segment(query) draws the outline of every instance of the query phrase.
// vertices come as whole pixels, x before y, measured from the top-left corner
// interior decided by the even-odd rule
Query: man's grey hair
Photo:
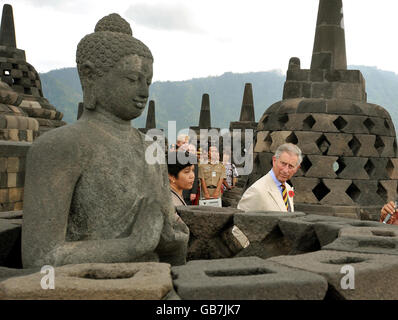
[[[300,165],[303,159],[302,153],[299,147],[291,143],[287,143],[279,146],[275,152],[275,157],[278,159],[283,152],[288,152],[286,153],[297,155],[298,159],[298,161],[297,165]]]

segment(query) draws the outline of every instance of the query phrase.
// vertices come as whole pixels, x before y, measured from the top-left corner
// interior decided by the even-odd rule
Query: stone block
[[[384,237],[361,237],[355,236],[353,237],[339,237],[334,241],[327,245],[322,247],[322,250],[326,250],[345,251],[354,252],[375,254],[398,255],[398,240],[394,238]]]
[[[314,196],[313,190],[318,184],[320,180],[320,179],[316,178],[298,177],[293,177],[291,180],[293,185],[294,185],[296,191],[295,198],[295,202],[300,203],[318,203],[318,199]]]
[[[335,173],[333,168],[333,164],[337,161],[338,157],[325,156],[317,155],[307,155],[307,157],[311,163],[312,164],[308,169],[305,174],[306,177],[315,178],[333,178],[337,177]]]
[[[216,236],[225,230],[231,225],[232,225],[234,214],[244,212],[234,208],[222,208],[202,206],[177,206],[177,211],[181,218],[189,228],[191,234],[197,238],[204,239],[210,239]]]
[[[369,176],[365,169],[365,166],[368,160],[367,158],[355,157],[340,157],[337,161],[339,167],[336,173],[339,178],[344,179],[365,179],[365,180],[369,179]]]
[[[246,236],[250,242],[258,242],[264,240],[267,235],[275,229],[278,225],[279,221],[283,219],[290,218],[305,216],[305,214],[300,212],[291,212],[287,213],[279,212],[245,212],[235,214],[234,219],[234,223]]]
[[[272,143],[272,139],[269,131],[258,131],[257,134],[256,143],[254,148],[254,152],[269,152]]]
[[[323,82],[325,78],[325,71],[320,69],[312,69],[311,67],[310,74],[310,81],[313,82]]]
[[[270,134],[270,135],[272,143],[270,147],[270,151],[274,153],[280,145],[284,144],[285,143],[289,140],[290,137],[295,137],[294,133],[291,131],[275,131]]]
[[[362,135],[358,134],[354,136],[359,142],[360,146],[357,152],[356,153],[354,152],[355,155],[361,157],[377,157],[380,155],[379,154],[375,147],[376,137],[377,136],[371,135]]]
[[[9,193],[9,189],[0,189],[0,203],[5,203],[9,202],[9,198],[8,193]]]
[[[339,127],[339,131],[344,133],[361,134],[368,134],[369,130],[365,124],[372,125],[372,122],[368,120],[370,118],[366,116],[350,115],[343,115],[336,118],[336,126]],[[341,117],[341,119],[338,118]]]
[[[303,253],[316,251],[321,248],[314,229],[312,223],[306,222],[299,219],[292,218],[290,219],[284,219],[280,221],[278,225],[283,234],[291,243],[292,249],[289,253],[289,255],[294,255]]]
[[[344,99],[329,99],[331,100],[327,100],[327,111],[329,114],[348,115],[368,115],[361,107],[359,102],[353,102],[352,100]]]
[[[320,154],[320,151],[316,143],[316,142],[320,137],[323,133],[318,132],[296,131],[294,132],[298,140],[297,146],[301,149],[302,153],[307,155]]]
[[[381,158],[382,157],[395,157],[396,153],[396,150],[394,150],[394,143],[396,143],[396,137],[379,136],[378,135],[378,139],[376,139],[377,144],[379,149],[378,150]]]
[[[279,101],[273,104],[267,109],[266,110],[263,116],[259,122],[260,125],[261,121],[262,123],[264,119],[263,119],[265,114],[277,113],[279,109],[281,106],[282,101]]]
[[[376,226],[378,227],[343,227],[339,232],[339,237],[349,237],[362,238],[382,239],[386,240],[390,239],[398,242],[398,228],[393,225],[387,225],[382,227]]]
[[[325,195],[325,197],[320,200],[320,204],[331,205],[346,205],[350,206],[355,204],[351,197],[347,196],[346,190],[348,189],[352,182],[351,180],[333,179],[323,179],[324,185],[331,191]]]
[[[336,82],[334,83],[333,84],[333,97],[337,99],[350,99],[354,101],[366,101],[366,93],[362,84],[348,83],[342,83]]]
[[[374,124],[371,129],[370,132],[371,134],[385,136],[389,136],[390,134],[390,128],[387,128],[384,123],[385,123],[385,119],[384,118],[376,117],[372,117],[371,119]]]
[[[286,81],[284,85],[283,95],[283,99],[299,98],[302,97],[301,91],[302,85],[302,83],[301,82],[291,81]]]
[[[380,205],[380,206],[384,205],[383,199],[379,196],[378,191],[379,187],[378,185],[378,181],[372,180],[353,180],[353,184],[346,192],[356,203],[362,206],[375,205]]]
[[[398,260],[396,257],[379,254],[365,254],[340,251],[322,250],[316,252],[293,256],[288,256],[274,257],[267,260],[275,262],[285,266],[310,272],[320,275],[327,279],[329,287],[326,299],[372,300],[378,299],[383,300],[387,300],[396,299],[398,292],[398,288],[396,284],[398,281]],[[341,281],[344,275],[340,271],[344,265],[349,265],[353,267],[355,271],[355,290],[344,290],[341,286]]]
[[[233,226],[233,215],[243,211],[232,208],[222,208],[199,206],[191,206],[185,207],[177,207],[177,211],[190,230],[190,238],[188,246],[187,257],[188,260],[197,259],[208,259],[227,258],[236,254],[234,243],[224,242],[232,239],[224,233],[228,233]]]
[[[281,101],[280,104],[280,109],[278,110],[273,111],[273,112],[286,113],[290,114],[291,113],[297,113],[298,106],[300,105],[301,101],[303,101],[305,99],[300,97],[301,98],[286,99]],[[270,108],[265,112],[269,113]]]
[[[7,159],[9,158],[3,157],[1,158],[0,159],[0,172],[6,172],[7,170],[8,165],[7,163]]]
[[[387,171],[388,158],[369,158],[364,167],[368,174],[370,179],[388,179],[388,169]]]
[[[351,148],[350,147],[350,141],[351,141],[353,137],[351,134],[337,133],[325,133],[324,135],[329,145],[328,149],[326,154],[329,156],[353,156],[354,154]]]
[[[297,113],[326,113],[326,101],[323,99],[305,99],[300,102],[300,103],[297,109]]]
[[[288,70],[286,80],[289,81],[309,81],[309,70],[303,70],[297,69],[299,70]]]
[[[294,113],[290,113],[288,117],[288,120],[284,125],[285,130],[290,131],[299,130],[303,130],[303,122],[306,117],[308,117],[308,114],[302,114]]]
[[[313,83],[312,88],[312,97],[315,98],[330,99],[334,98],[334,88],[333,83],[329,83],[325,82],[327,83]],[[326,112],[326,110],[320,112]]]
[[[7,186],[8,188],[12,188],[17,186],[17,174],[15,173],[7,173]]]
[[[379,196],[383,199],[385,203],[392,201],[395,201],[397,198],[397,191],[398,181],[396,180],[380,180],[379,183],[378,191]]]
[[[338,116],[337,115],[325,114],[312,114],[311,116],[314,118],[315,122],[311,129],[312,131],[327,132],[339,132],[334,123]]]
[[[327,282],[323,277],[310,273],[286,267],[254,257],[246,258],[224,259],[219,260],[205,261],[201,260],[188,262],[186,266],[173,267],[172,272],[174,279],[174,285],[179,296],[184,300],[287,300],[296,299],[315,300],[324,298],[327,288]]]
[[[55,268],[54,272],[55,276],[55,290],[43,290],[40,285],[43,274],[38,272],[22,276],[10,277],[0,282],[0,299],[57,300],[160,300],[167,296],[173,288],[169,264],[161,263],[117,263],[113,264],[92,263],[88,264],[67,265],[62,267]]]
[[[387,174],[389,179],[398,179],[398,158],[391,158],[389,159],[388,159],[386,167]]]
[[[9,191],[9,201],[11,202],[15,202],[22,201],[23,199],[23,188],[10,188]]]
[[[7,172],[14,173],[19,172],[20,170],[19,162],[19,158],[17,157],[11,157],[7,159]]]

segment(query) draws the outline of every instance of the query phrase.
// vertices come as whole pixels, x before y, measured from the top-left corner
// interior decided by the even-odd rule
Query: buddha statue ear
[[[80,77],[85,80],[82,81],[83,89],[83,96],[84,108],[87,109],[94,110],[96,107],[97,102],[96,100],[96,96],[94,82],[96,71],[94,64],[90,61],[88,61],[81,65],[80,70]]]

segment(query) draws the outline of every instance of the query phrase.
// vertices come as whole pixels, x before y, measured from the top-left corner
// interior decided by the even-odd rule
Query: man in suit
[[[273,168],[264,176],[257,181],[245,191],[239,203],[237,208],[246,211],[271,211],[294,212],[294,203],[293,201],[294,193],[293,189],[286,181],[292,178],[299,168],[302,160],[302,154],[300,149],[294,144],[287,143],[279,146],[272,158],[273,162]]]

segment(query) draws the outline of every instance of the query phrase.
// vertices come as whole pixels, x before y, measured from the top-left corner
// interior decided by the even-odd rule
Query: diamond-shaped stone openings
[[[373,175],[375,167],[371,159],[369,159],[365,165],[364,168],[367,173],[369,176],[370,178]]]
[[[326,155],[328,151],[331,144],[328,140],[325,135],[323,135],[317,139],[316,142],[317,145],[322,154],[322,155]]]
[[[293,132],[286,138],[285,142],[286,140],[286,144],[287,143],[297,144],[298,143],[298,139],[294,132]]]
[[[278,117],[278,121],[281,127],[285,127],[284,126],[289,120],[289,118],[287,114],[282,114],[284,115],[281,115]]]
[[[388,194],[387,190],[385,189],[381,183],[378,183],[378,185],[377,194],[385,201],[383,202],[387,202]]]
[[[351,183],[351,185],[347,188],[346,193],[355,203],[357,201],[360,195],[360,191],[357,186],[353,183]]]
[[[300,167],[302,170],[304,174],[311,168],[312,164],[308,157],[306,156],[304,156],[303,160]]]
[[[397,156],[397,150],[398,148],[396,139],[394,139],[393,146],[394,152],[394,156]]]
[[[312,115],[310,115],[304,119],[303,124],[303,128],[304,130],[308,130],[312,129],[312,128],[314,125],[316,121],[315,120]]]
[[[355,156],[356,156],[358,152],[361,147],[361,144],[358,139],[354,136],[353,137],[348,144],[348,145],[352,151],[354,155]]]
[[[367,118],[363,123],[368,130],[370,134],[371,131],[375,125],[375,123],[369,118]]]
[[[340,157],[333,165],[333,169],[336,174],[337,175],[338,175],[346,168],[346,164],[344,162]]]
[[[381,155],[382,154],[385,147],[385,145],[383,141],[380,137],[381,136],[376,136],[375,144],[374,145],[376,150],[378,151],[379,155]]]
[[[264,142],[266,143],[267,149],[268,150],[270,150],[270,148],[273,142],[271,135],[272,132],[269,132],[269,133],[265,139]]]
[[[386,129],[391,129],[391,128],[388,122],[386,121],[388,120],[384,120],[384,125]]]
[[[322,180],[317,185],[312,191],[316,198],[320,201],[325,197],[326,197],[326,195],[330,193],[330,189],[324,184]]]
[[[392,163],[391,159],[389,159],[387,164],[386,167],[386,168],[388,175],[390,178],[390,180],[393,174],[394,170],[394,167],[395,169],[393,162]],[[397,191],[398,193],[398,188]]]
[[[343,117],[340,116],[335,120],[333,122],[337,129],[341,131],[348,123],[347,122]]]

